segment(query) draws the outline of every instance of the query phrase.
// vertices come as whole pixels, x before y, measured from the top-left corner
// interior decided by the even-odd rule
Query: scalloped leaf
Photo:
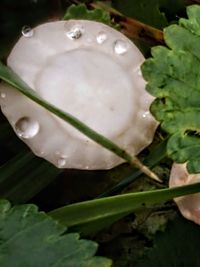
[[[180,217],[177,217],[175,220],[170,222],[166,228],[165,232],[161,232],[157,234],[154,240],[154,244],[152,248],[147,249],[145,254],[139,263],[134,266],[137,267],[153,267],[157,266],[162,267],[167,267],[172,266],[181,267],[185,266],[186,267],[192,266],[193,267],[200,267],[199,247],[200,231],[200,227],[191,222]]]
[[[152,58],[146,60],[142,67],[143,76],[148,82],[146,89],[156,98],[151,107],[152,113],[161,124],[162,128],[171,135],[168,142],[167,149],[167,154],[175,161],[180,163],[187,162],[188,171],[196,173],[200,172],[200,120],[200,77],[199,73],[200,65],[200,6],[194,5],[187,8],[187,12],[189,19],[179,19],[179,25],[171,25],[164,30],[164,35],[165,41],[168,47],[159,46],[152,49]]]
[[[100,22],[108,25],[113,26],[109,13],[99,8],[92,10],[88,10],[85,4],[74,5],[73,3],[67,10],[63,18],[63,19],[67,20],[72,19],[77,19],[90,20]]]
[[[101,257],[93,257],[97,249],[97,245],[95,242],[87,240],[79,239],[79,234],[75,233],[65,233],[67,229],[42,212],[38,212],[37,207],[33,205],[23,205],[11,207],[9,202],[1,199],[0,204],[0,266],[5,267],[48,267],[52,266],[61,267],[107,267],[111,266],[111,260]]]

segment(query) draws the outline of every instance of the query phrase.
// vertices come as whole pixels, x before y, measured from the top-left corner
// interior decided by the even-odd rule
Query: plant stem
[[[186,0],[184,1],[186,5],[196,4],[200,4],[200,0]]]

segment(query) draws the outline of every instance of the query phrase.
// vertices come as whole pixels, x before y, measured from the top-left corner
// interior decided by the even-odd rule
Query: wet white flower
[[[23,30],[23,34],[14,47],[8,58],[7,64],[40,96],[52,104],[76,117],[93,129],[108,138],[133,155],[137,154],[152,141],[157,123],[149,112],[149,107],[153,99],[145,90],[145,82],[137,70],[145,59],[137,47],[124,35],[110,27],[100,23],[89,21],[70,20],[45,23],[33,29]],[[16,133],[32,150],[37,155],[44,158],[60,168],[99,169],[109,169],[123,162],[119,157],[89,139],[71,126],[7,85],[2,83],[0,87],[0,102],[2,111],[8,119]]]
[[[200,193],[195,193],[197,194],[188,195],[179,197],[174,199],[182,215],[189,220],[193,221],[198,224],[200,224]],[[174,163],[171,171],[169,185],[171,187],[180,186],[195,183],[200,182],[200,174],[189,174],[186,168],[186,164],[180,164]]]

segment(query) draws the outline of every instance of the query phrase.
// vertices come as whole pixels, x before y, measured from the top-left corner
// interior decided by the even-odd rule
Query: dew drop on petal
[[[102,44],[107,40],[107,36],[105,32],[99,32],[99,33],[96,38],[98,44]]]
[[[55,153],[57,160],[57,166],[60,168],[64,167],[66,163],[66,161],[68,157],[68,156],[62,153],[61,151],[57,150]]]
[[[66,162],[66,159],[62,157],[60,157],[59,159],[58,157],[57,163],[58,167],[61,167],[65,166]]]
[[[37,150],[33,152],[38,156],[41,157],[45,156],[45,152],[42,150]]]
[[[7,95],[3,92],[1,92],[0,95],[0,97],[4,99],[6,96]]]
[[[148,117],[150,113],[151,112],[147,111],[143,113],[142,116],[144,118]]]
[[[83,26],[79,25],[75,25],[69,29],[67,29],[66,34],[68,38],[72,40],[76,40],[80,38],[81,38],[82,34],[83,34],[84,30]]]
[[[128,49],[128,45],[127,42],[126,42],[122,40],[118,40],[114,42],[114,49],[115,53],[121,55],[126,53]]]
[[[25,139],[29,139],[34,137],[38,134],[39,130],[40,127],[38,122],[28,117],[22,117],[24,118],[20,118],[15,124],[15,130],[18,136],[23,138]]]
[[[142,77],[142,73],[140,67],[139,69],[138,67],[137,74]]]
[[[33,36],[34,32],[32,28],[28,26],[24,26],[22,27],[22,31],[21,31],[23,36],[27,38],[29,38]]]

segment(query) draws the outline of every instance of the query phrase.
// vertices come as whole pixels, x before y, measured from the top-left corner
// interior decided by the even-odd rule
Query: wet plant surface
[[[1,79],[13,86],[24,92],[27,97],[35,101],[33,93],[5,67],[6,59],[19,37],[32,38],[34,34],[34,27],[42,23],[60,20],[80,19],[101,22],[125,34],[140,50],[146,59],[141,71],[137,68],[137,75],[146,79],[148,83],[147,89],[156,99],[151,106],[151,112],[161,124],[157,129],[152,143],[138,154],[139,161],[150,168],[152,173],[162,181],[161,183],[146,176],[142,171],[134,167],[124,151],[112,146],[111,140],[100,139],[99,144],[113,151],[128,162],[107,170],[78,170],[74,168],[64,169],[58,168],[41,158],[42,154],[36,157],[22,141],[17,138],[4,115],[0,112],[0,199],[8,199],[0,201],[0,228],[2,229],[0,249],[0,266],[5,267],[51,266],[55,263],[57,267],[72,266],[113,267],[174,266],[199,267],[199,240],[200,230],[199,226],[185,219],[181,216],[173,198],[181,195],[200,192],[199,184],[173,190],[167,188],[173,161],[182,163],[187,161],[189,172],[199,173],[199,76],[198,72],[200,54],[199,50],[200,14],[199,1],[169,0],[134,1],[130,0],[96,1],[61,1],[57,0],[15,1],[3,0],[0,4],[0,55],[1,59],[0,74]],[[14,124],[14,130],[23,141],[36,136],[41,129],[38,121],[27,116],[23,116]],[[84,29],[79,25],[74,28],[65,29],[67,38],[74,43],[84,34]],[[124,40],[115,40],[112,52],[119,57],[125,55],[129,48]],[[95,41],[99,46],[106,45],[109,39],[105,31],[99,31]],[[67,121],[67,116],[60,110],[54,110],[48,103],[43,106],[55,115]],[[69,159],[58,153],[57,167],[64,167]],[[76,123],[82,132],[88,134],[86,126]],[[0,90],[1,104],[7,96],[6,92]],[[149,111],[144,111],[142,116],[143,120],[150,115]],[[89,132],[93,140],[97,139],[96,135]],[[119,111],[123,112],[126,108],[121,105]],[[157,46],[150,54],[151,48]],[[196,4],[187,9],[190,4]],[[33,204],[37,206],[41,214]]]

